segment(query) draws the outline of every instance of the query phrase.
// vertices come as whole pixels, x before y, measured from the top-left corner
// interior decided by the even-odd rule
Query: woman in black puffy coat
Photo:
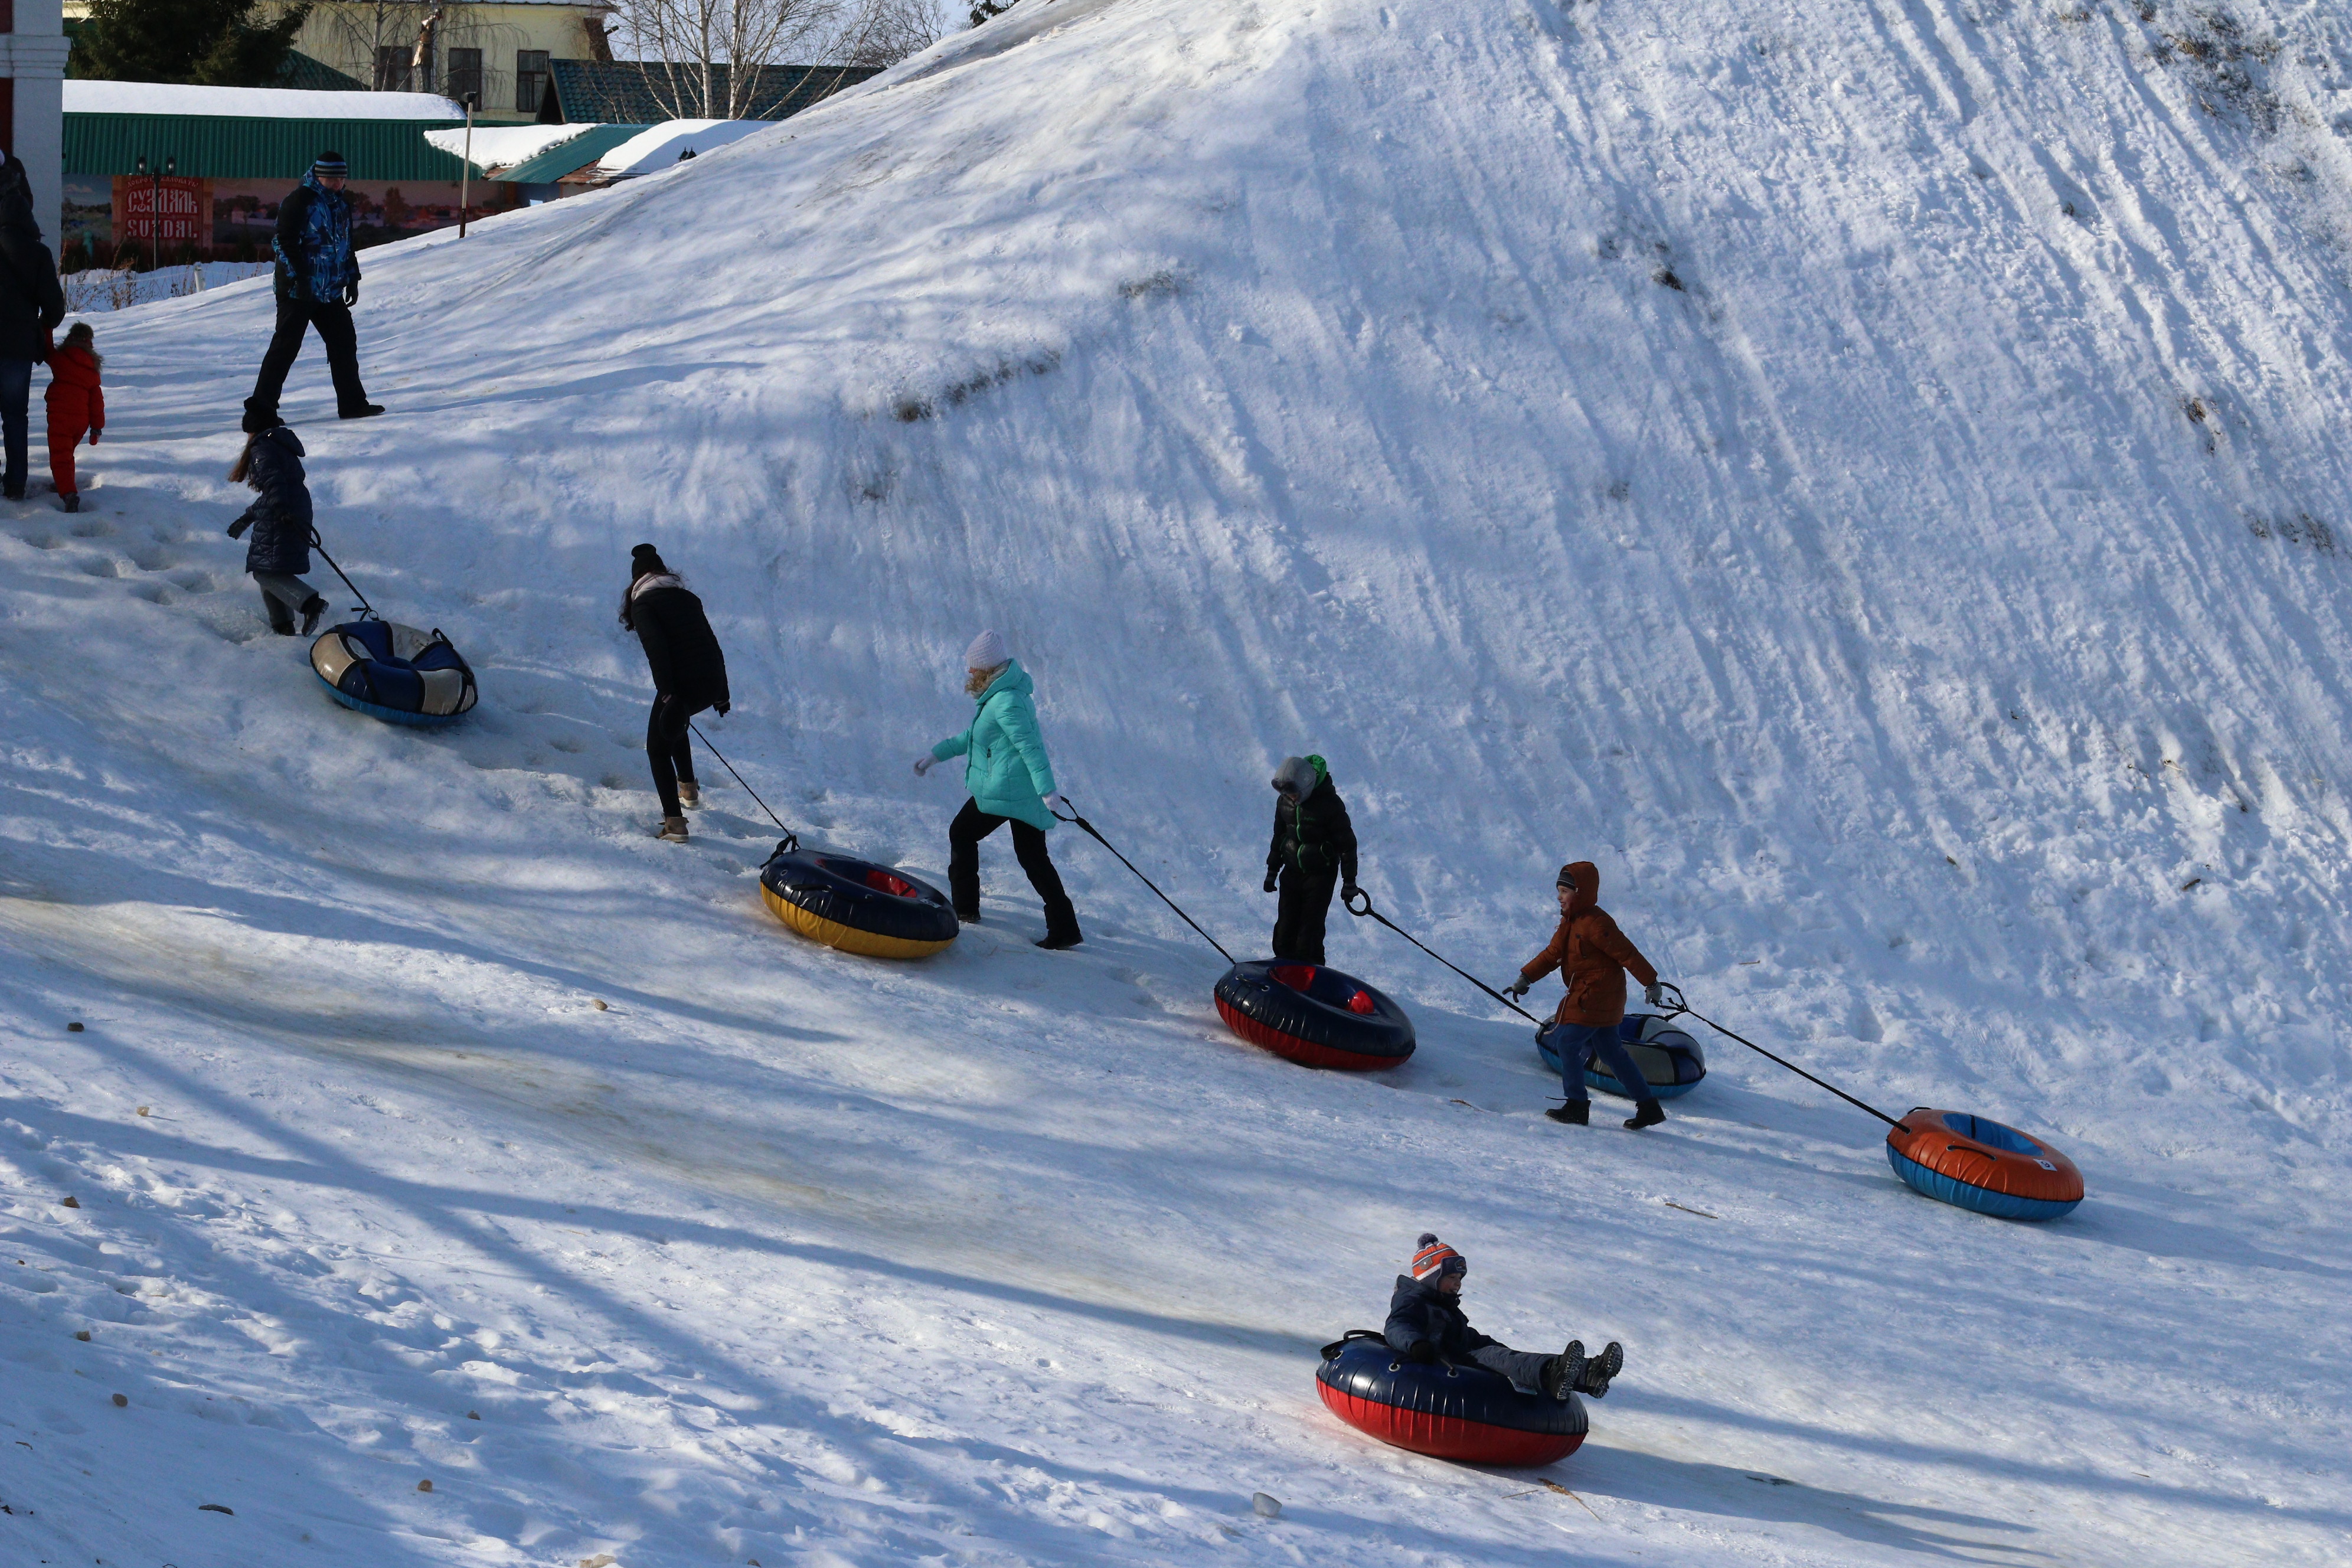
[[[244,482],[259,493],[257,500],[226,530],[233,540],[252,530],[246,567],[258,585],[272,630],[283,636],[297,635],[294,615],[300,615],[299,635],[312,635],[328,605],[301,576],[310,569],[310,548],[314,540],[313,510],[301,461],[304,448],[291,426],[278,425],[248,437],[243,452],[227,477],[233,482]]]
[[[697,595],[687,589],[649,542],[633,549],[631,583],[620,607],[621,625],[639,636],[657,692],[648,720],[646,745],[650,767],[665,816],[656,837],[685,843],[688,836],[682,807],[699,804],[689,744],[690,719],[709,708],[725,716],[730,706],[724,658]]]

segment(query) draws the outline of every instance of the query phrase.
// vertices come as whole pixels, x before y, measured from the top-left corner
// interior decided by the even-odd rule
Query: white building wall
[[[0,76],[14,78],[14,124],[8,128],[8,150],[25,163],[32,184],[35,215],[54,254],[59,243],[62,216],[62,84],[69,45],[62,35],[60,0],[15,0],[15,32],[0,36]]]

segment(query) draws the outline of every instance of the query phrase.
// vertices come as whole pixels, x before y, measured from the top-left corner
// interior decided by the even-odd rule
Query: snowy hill
[[[401,732],[336,709],[255,609],[224,473],[271,309],[261,282],[100,318],[112,421],[84,463],[91,510],[0,507],[0,1149],[1,1560],[226,1564],[1127,1563],[2342,1563],[2352,1516],[2347,871],[2352,42],[2341,16],[2305,5],[1718,5],[1678,11],[1519,0],[1033,0],[814,111],[658,176],[366,256],[362,355],[387,418],[339,426],[314,344],[290,389],[329,546],[387,616],[446,628],[481,672],[483,707],[448,732]],[[776,833],[722,772],[686,848],[651,840],[641,658],[612,616],[637,540],[655,539],[711,605],[738,695],[712,737],[806,838],[941,879],[955,786],[907,764],[964,719],[957,656],[994,624],[1035,674],[1058,772],[1083,808],[1230,947],[1261,947],[1268,770],[1287,751],[1330,758],[1381,906],[1463,964],[1500,979],[1543,942],[1559,862],[1598,860],[1605,904],[1697,1005],[1889,1109],[1956,1104],[2056,1138],[2085,1169],[2092,1200],[2058,1226],[2002,1225],[1919,1199],[1889,1176],[1874,1122],[1733,1046],[1657,1132],[1556,1129],[1524,1027],[1391,936],[1343,920],[1331,955],[1413,1010],[1420,1054],[1373,1079],[1305,1072],[1235,1042],[1209,1007],[1216,957],[1093,844],[1055,836],[1089,941],[1054,956],[1004,844],[990,845],[988,919],[935,962],[884,966],[803,944],[759,908],[753,879]],[[1379,1315],[1421,1227],[1468,1254],[1473,1320],[1528,1348],[1622,1338],[1629,1370],[1555,1483],[1423,1461],[1340,1427],[1313,1394],[1315,1346]]]

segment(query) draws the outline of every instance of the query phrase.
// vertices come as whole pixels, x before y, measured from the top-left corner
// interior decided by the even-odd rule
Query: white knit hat
[[[970,645],[965,657],[966,668],[972,669],[992,669],[1009,661],[1012,657],[1002,635],[993,629],[987,629],[980,633]]]

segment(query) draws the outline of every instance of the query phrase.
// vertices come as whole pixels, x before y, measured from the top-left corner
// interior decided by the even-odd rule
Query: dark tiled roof
[[[557,59],[551,61],[549,85],[537,117],[541,123],[625,123],[649,125],[673,119],[672,104],[688,109],[689,118],[698,118],[699,68],[651,62]],[[878,73],[879,67],[772,65],[755,68],[759,75],[742,118],[767,121],[782,120]],[[716,65],[717,95],[722,105],[729,92],[730,66]],[[672,71],[680,90],[669,90]]]

